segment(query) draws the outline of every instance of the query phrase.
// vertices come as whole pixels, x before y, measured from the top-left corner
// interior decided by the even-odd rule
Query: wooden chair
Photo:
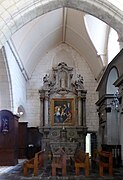
[[[57,169],[62,169],[62,176],[66,176],[66,153],[60,148],[58,153],[56,154],[58,155],[53,156],[52,165],[51,163],[52,169],[52,176],[56,176],[56,169],[59,168]]]
[[[43,167],[44,163],[44,151],[39,151],[41,152],[35,153],[35,157],[31,159],[24,163],[24,167],[23,165],[24,171],[24,176],[28,176],[28,173],[29,169],[33,169],[34,171],[34,176],[38,176],[38,170],[40,166],[40,168]]]
[[[80,172],[80,168],[84,168],[85,170],[85,176],[89,176],[89,153],[85,153],[85,152],[80,151],[76,153],[75,156],[75,172],[77,176],[78,176]]]
[[[100,151],[96,149],[93,151],[93,153],[91,157],[91,164],[93,171],[96,167],[97,169],[99,165],[99,153]]]
[[[102,176],[103,176],[104,168],[108,168],[109,172],[109,175],[112,176],[113,174],[113,162],[112,153],[111,152],[101,151],[99,153],[100,160],[99,161],[99,175]]]

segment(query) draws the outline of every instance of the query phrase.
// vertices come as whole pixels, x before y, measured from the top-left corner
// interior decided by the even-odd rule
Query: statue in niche
[[[77,80],[75,82],[75,86],[76,84],[77,88],[82,89],[84,88],[83,83],[83,78],[79,73],[77,76]]]
[[[60,87],[62,88],[66,88],[67,86],[67,73],[65,71],[61,71],[63,72],[60,72],[60,79],[59,77],[60,81]]]

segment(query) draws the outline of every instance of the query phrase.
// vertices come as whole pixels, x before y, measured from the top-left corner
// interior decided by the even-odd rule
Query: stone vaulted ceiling
[[[45,0],[0,0],[0,47],[4,46],[6,41],[14,51],[19,59],[22,63],[29,78],[40,60],[47,52],[55,47],[61,43],[65,43],[68,44],[77,50],[80,54],[88,63],[96,79],[98,79],[101,72],[104,67],[104,64],[102,60],[94,46],[87,32],[85,24],[84,18],[86,14],[90,14],[98,18],[106,23],[117,31],[121,40],[123,36],[122,28],[123,30],[123,12],[118,8],[123,6],[119,6],[122,1],[90,0],[85,1],[83,0]],[[117,7],[115,7],[115,2],[117,3]],[[99,35],[97,38],[100,39]]]

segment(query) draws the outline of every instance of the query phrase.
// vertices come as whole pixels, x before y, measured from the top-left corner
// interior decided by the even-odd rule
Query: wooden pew
[[[43,167],[44,163],[44,151],[40,151],[36,153],[35,152],[35,157],[25,162],[23,167],[24,169],[24,176],[28,176],[28,173],[29,169],[33,169],[34,175],[34,176],[38,176],[38,169],[42,167]]]
[[[51,166],[52,168],[52,176],[56,176],[56,169],[61,169],[62,171],[62,176],[66,176],[66,154],[62,148],[61,148],[57,151],[57,155],[54,155],[53,158]]]
[[[75,156],[75,172],[78,177],[80,170],[80,168],[84,168],[85,172],[85,176],[89,176],[89,153],[86,153],[82,151],[80,151],[76,153]]]
[[[100,159],[99,164],[99,175],[102,176],[103,176],[103,174],[104,168],[108,168],[109,172],[109,175],[112,176],[113,174],[113,159],[112,161],[113,157],[112,159],[112,153],[110,152],[103,151],[99,152]]]
[[[113,162],[112,153],[110,152],[99,150],[101,151],[95,150],[92,158],[92,168],[97,165],[99,168],[99,175],[102,176],[103,176],[104,172],[104,168],[107,168],[109,171],[109,175],[112,176],[113,174]]]
[[[99,152],[102,150],[98,150],[96,148],[93,152],[92,156],[91,157],[91,166],[94,171],[99,165]]]

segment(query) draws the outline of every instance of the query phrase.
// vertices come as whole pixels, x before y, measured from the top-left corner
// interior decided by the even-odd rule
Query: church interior
[[[122,0],[45,0],[1,0],[0,3],[0,179],[22,179],[26,178],[47,179],[63,178],[72,179],[83,178],[98,179],[123,179],[123,173],[123,87],[123,9],[123,4]]]

